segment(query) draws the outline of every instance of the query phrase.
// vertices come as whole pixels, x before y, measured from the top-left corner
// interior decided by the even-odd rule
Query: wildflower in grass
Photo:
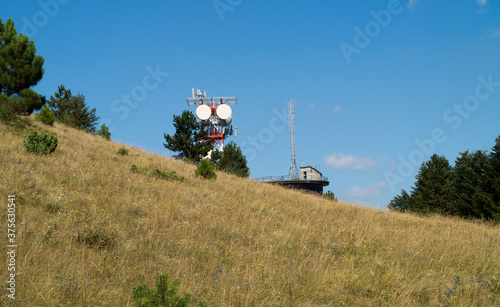
[[[250,290],[252,283],[253,282],[247,282],[246,284],[245,282],[246,289],[247,291]]]
[[[446,298],[450,298],[451,296],[452,291],[453,293],[453,289],[449,288],[447,288],[447,291],[445,295],[446,295]]]
[[[460,283],[460,276],[455,276],[454,281],[455,285],[459,285]]]

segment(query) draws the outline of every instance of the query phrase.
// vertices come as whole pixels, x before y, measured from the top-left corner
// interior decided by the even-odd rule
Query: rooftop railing
[[[265,182],[286,181],[328,181],[328,177],[326,176],[312,175],[305,177],[305,178],[299,175],[294,176],[288,175],[285,175],[281,176],[269,176],[254,178],[254,180],[261,182]]]

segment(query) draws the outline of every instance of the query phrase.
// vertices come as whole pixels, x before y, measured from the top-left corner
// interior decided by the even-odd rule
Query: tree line
[[[500,136],[495,139],[495,144],[489,152],[485,150],[467,151],[460,153],[452,167],[445,157],[434,154],[429,161],[422,164],[417,175],[415,184],[409,193],[404,190],[389,203],[388,208],[397,211],[423,213],[436,213],[444,215],[459,216],[465,218],[479,219],[500,222]]]

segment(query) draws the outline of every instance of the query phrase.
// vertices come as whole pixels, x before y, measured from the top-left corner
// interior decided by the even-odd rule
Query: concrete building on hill
[[[295,149],[294,104],[293,100],[289,100],[288,104],[289,116],[290,139],[291,157],[291,162],[289,174],[282,176],[271,176],[255,178],[257,181],[280,185],[285,187],[302,190],[319,194],[323,194],[323,187],[329,185],[328,178],[315,168],[308,166],[301,166],[299,171],[297,167]]]
[[[316,169],[310,166],[301,166],[300,169],[300,175],[296,177],[291,177],[290,175],[278,176],[269,176],[265,177],[255,178],[256,181],[280,185],[289,188],[297,189],[320,194],[323,194],[323,187],[328,186],[329,182],[327,177],[322,175],[322,173]]]

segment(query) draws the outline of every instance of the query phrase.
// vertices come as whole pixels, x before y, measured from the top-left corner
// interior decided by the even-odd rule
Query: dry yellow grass
[[[124,146],[57,124],[50,128],[28,118],[31,127],[55,133],[60,141],[57,149],[51,156],[37,156],[26,152],[22,144],[25,133],[0,123],[0,196],[4,205],[9,194],[17,195],[17,297],[19,306],[134,306],[131,289],[144,281],[153,287],[155,274],[162,271],[181,281],[181,291],[193,293],[192,305],[202,299],[212,306],[500,306],[500,227],[450,218],[436,217],[425,218],[412,215],[381,211],[348,204],[331,202],[320,197],[219,173],[217,181],[209,181],[194,177],[195,166],[131,148],[128,156],[117,155],[117,150]],[[77,240],[78,233],[92,227],[112,236],[117,234],[114,246],[90,247]],[[185,182],[163,180],[129,171],[132,165],[175,171],[186,178]],[[6,204],[0,213],[3,236],[0,252],[6,260],[7,230]],[[12,303],[3,289],[0,304]],[[9,280],[5,260],[0,279]]]

